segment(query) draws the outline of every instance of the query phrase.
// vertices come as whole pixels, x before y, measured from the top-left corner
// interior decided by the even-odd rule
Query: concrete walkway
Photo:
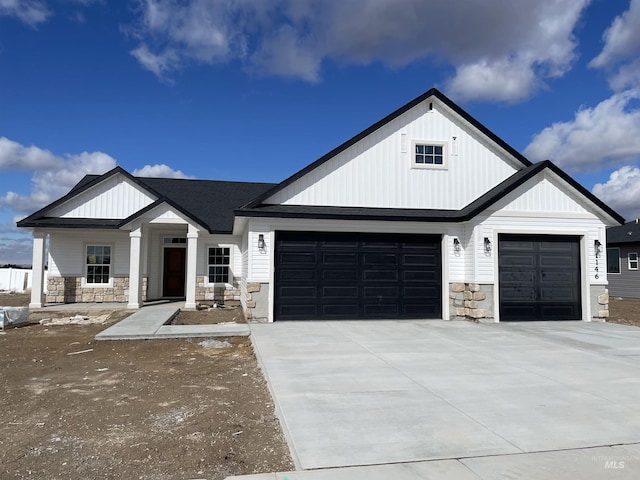
[[[166,325],[184,306],[184,302],[172,302],[145,306],[126,318],[96,335],[95,340],[149,340],[161,338],[225,337],[230,336],[248,336],[250,332],[248,324],[221,324],[199,325]]]
[[[256,478],[358,478],[355,473],[362,471],[369,478],[401,478],[402,468],[455,469],[441,478],[568,478],[562,472],[572,472],[572,478],[640,478],[640,411],[636,406],[640,393],[640,329],[621,325],[583,322],[486,324],[435,321],[387,322],[285,322],[268,325],[251,324],[253,345],[264,369],[297,469],[316,471],[287,473]],[[550,470],[527,477],[525,471],[548,461]],[[345,477],[332,468],[362,466],[363,470],[349,468]],[[370,477],[380,463],[384,476]],[[455,476],[471,469],[472,476]]]

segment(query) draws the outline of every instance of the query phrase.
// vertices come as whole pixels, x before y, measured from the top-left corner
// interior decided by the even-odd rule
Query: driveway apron
[[[272,392],[297,468],[309,469],[549,451],[640,442],[640,410],[636,407],[640,392],[640,329],[621,325],[577,322],[485,324],[431,321],[287,322],[251,325],[252,339]]]

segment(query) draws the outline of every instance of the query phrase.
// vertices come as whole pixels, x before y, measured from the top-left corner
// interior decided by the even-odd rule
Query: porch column
[[[130,256],[129,279],[129,295],[127,308],[134,309],[140,308],[141,304],[140,299],[141,281],[141,242],[142,232],[140,227],[130,232]]]
[[[32,281],[31,298],[29,308],[42,308],[43,302],[44,280],[45,248],[47,234],[39,231],[33,231],[32,271]]]
[[[196,310],[196,280],[197,258],[197,253],[198,231],[190,225],[187,235],[187,258],[186,281],[186,296],[185,309],[189,309]]]

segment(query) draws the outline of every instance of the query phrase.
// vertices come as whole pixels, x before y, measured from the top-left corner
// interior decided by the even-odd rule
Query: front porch
[[[185,310],[195,310],[198,302],[221,302],[240,301],[240,279],[233,274],[234,267],[230,258],[238,257],[237,240],[229,235],[212,235],[204,228],[169,208],[157,207],[134,221],[117,229],[77,229],[72,232],[60,229],[33,230],[33,284],[30,307],[35,309],[52,304],[88,303],[125,305],[129,309],[137,309],[149,301],[162,300],[183,300]],[[214,283],[210,277],[211,248],[219,248],[220,243],[225,243],[227,281]],[[45,259],[48,259],[49,273],[46,288],[44,284]],[[95,274],[96,268],[100,269],[100,276]]]

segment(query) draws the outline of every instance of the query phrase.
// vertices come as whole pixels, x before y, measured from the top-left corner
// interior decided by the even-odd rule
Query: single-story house
[[[274,184],[149,178],[139,178],[118,167],[102,175],[85,177],[68,194],[17,223],[34,231],[32,308],[48,302],[120,301],[135,309],[148,299],[185,298],[187,308],[195,308],[198,301],[239,300],[248,318],[255,321],[356,319],[471,318],[484,321],[600,319],[608,315],[607,279],[604,250],[606,227],[620,225],[625,220],[550,161],[533,164],[436,89],[432,88],[280,183]],[[49,277],[46,298],[41,295],[47,236]]]
[[[609,283],[609,294],[614,297],[631,298],[640,298],[640,272],[639,268],[640,238],[640,221],[637,219],[623,225],[609,228],[606,233],[607,243],[607,275]]]

